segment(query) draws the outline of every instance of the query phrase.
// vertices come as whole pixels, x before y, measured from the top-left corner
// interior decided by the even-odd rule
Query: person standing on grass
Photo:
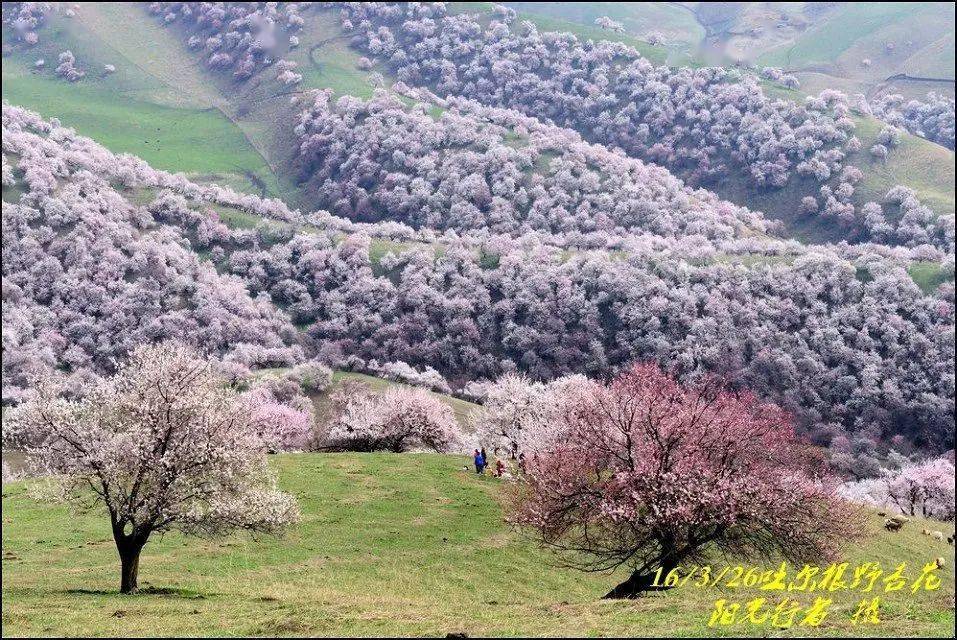
[[[477,474],[482,473],[482,470],[484,461],[482,455],[478,449],[475,449],[473,458],[476,472]]]
[[[482,447],[481,450],[482,467],[482,471],[484,474],[484,469],[487,467],[488,463],[488,459],[486,451],[484,447]]]

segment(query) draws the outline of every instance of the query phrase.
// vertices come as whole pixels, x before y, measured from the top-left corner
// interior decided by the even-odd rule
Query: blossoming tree
[[[249,417],[265,447],[270,452],[307,450],[312,444],[315,436],[315,428],[312,404],[302,391],[301,384],[295,379],[269,379],[256,385],[241,396],[241,401],[245,403]]]
[[[556,417],[571,403],[575,403],[581,394],[588,392],[593,384],[583,375],[571,375],[558,378],[548,383],[533,382],[525,376],[509,373],[488,386],[482,407],[469,415],[473,430],[482,445],[502,448],[514,457],[545,447],[556,438],[561,437],[561,421]]]
[[[607,385],[596,385],[552,419],[560,419],[565,437],[552,440],[550,448],[529,454],[512,506],[511,520],[534,531],[544,545],[557,551],[567,565],[589,571],[609,571],[625,566],[633,573],[605,596],[611,598],[632,597],[651,587],[657,567],[665,573],[685,563],[700,562],[714,554],[770,559],[781,556],[791,561],[817,560],[831,555],[861,530],[856,512],[836,496],[822,458],[796,438],[787,414],[777,406],[761,403],[750,393],[733,391],[713,381],[686,387],[651,363],[635,366]]]
[[[52,380],[39,384],[35,398],[17,409],[8,436],[25,448],[37,468],[51,479],[45,488],[50,497],[86,510],[103,505],[108,514],[121,563],[121,593],[136,592],[140,552],[153,534],[175,529],[187,534],[215,536],[236,530],[276,533],[299,518],[295,498],[276,489],[275,479],[267,467],[262,443],[235,392],[212,369],[210,363],[188,348],[177,344],[138,347],[114,377],[98,384],[79,400],[59,398]]]
[[[373,451],[384,450],[398,453],[414,448],[426,448],[441,452],[453,450],[461,441],[457,423],[452,408],[423,389],[396,386],[390,388],[379,394],[358,392],[345,402],[341,410],[332,423],[327,437],[332,448],[360,451]]]
[[[953,520],[955,511],[955,468],[951,462],[943,458],[937,458],[903,466],[899,471],[886,471],[884,479],[888,501],[900,510],[904,515],[914,516],[933,517],[942,520]]]
[[[850,501],[874,507],[898,512],[904,515],[938,519],[944,521],[952,521],[955,516],[955,469],[953,463],[945,458],[932,458],[917,462],[906,462],[898,469],[884,469],[879,477],[867,478],[845,483],[840,489],[841,494]]]

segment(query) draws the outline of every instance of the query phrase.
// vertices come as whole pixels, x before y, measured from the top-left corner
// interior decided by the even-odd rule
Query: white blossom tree
[[[51,378],[39,384],[35,398],[17,408],[8,437],[25,448],[36,471],[50,476],[41,493],[84,510],[103,506],[108,513],[121,564],[121,593],[136,592],[140,553],[152,535],[175,529],[187,534],[213,536],[237,530],[275,533],[299,519],[296,499],[276,489],[276,481],[267,466],[261,442],[234,391],[212,369],[210,363],[185,346],[171,343],[137,348],[115,376],[100,383],[80,400],[61,399]]]
[[[450,451],[460,444],[461,439],[453,411],[449,406],[425,390],[405,387],[392,387],[380,394],[358,392],[346,401],[342,410],[333,420],[328,435],[328,440],[333,448],[363,451],[373,451],[384,450],[398,453],[414,448],[426,448],[438,451]]]

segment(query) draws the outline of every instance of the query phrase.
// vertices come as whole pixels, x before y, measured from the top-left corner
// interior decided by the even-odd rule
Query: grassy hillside
[[[792,69],[819,67],[831,64],[854,47],[864,48],[865,43],[879,39],[881,30],[893,25],[898,25],[916,17],[932,7],[929,3],[890,2],[886,3],[852,3],[832,14],[821,16],[820,20],[794,41],[772,50],[761,57],[762,62]]]
[[[338,95],[372,96],[370,73],[357,68],[359,54],[350,48],[333,12],[317,12],[308,19],[298,48],[281,52],[282,57],[296,61],[305,80],[296,88],[281,87],[273,69],[264,69],[244,83],[207,70],[183,45],[186,35],[178,23],[164,28],[137,3],[84,4],[74,19],[52,14],[39,46],[28,51],[18,50],[3,62],[3,97],[48,116],[55,116],[114,150],[134,153],[159,168],[192,173],[196,179],[222,182],[241,189],[281,196],[294,206],[311,207],[306,196],[296,187],[293,163],[297,143],[291,127],[310,89],[330,88]],[[688,47],[651,47],[635,36],[646,28],[692,30],[692,17],[705,22],[713,34],[756,17],[752,8],[745,7],[720,15],[701,7],[695,15],[689,9],[661,3],[651,5],[591,6],[587,8],[514,5],[542,29],[570,30],[582,37],[619,39],[635,46],[656,62],[688,64]],[[953,212],[954,153],[910,136],[886,163],[876,163],[865,153],[853,160],[868,176],[856,195],[859,204],[880,197],[893,185],[904,184],[915,188],[922,199],[940,213]],[[807,240],[839,240],[843,231],[833,225],[798,219],[795,204],[817,185],[796,180],[785,190],[758,193],[733,180],[713,187],[720,195],[787,222],[793,236]],[[52,76],[57,52],[70,47],[89,75],[72,85]],[[609,15],[626,23],[626,35],[594,27],[594,15]],[[488,3],[453,3],[452,11],[489,12]],[[861,131],[866,149],[879,128],[878,122],[862,121]],[[804,93],[775,88],[784,97],[801,100]],[[38,72],[31,67],[38,56],[48,61],[46,69]],[[824,87],[833,84],[830,73],[816,73]],[[114,64],[117,73],[107,75],[101,72],[103,64]],[[828,12],[819,18],[822,24],[837,19]]]
[[[178,23],[164,28],[136,3],[84,4],[72,20],[55,13],[41,33],[41,45],[27,52],[19,49],[3,61],[3,98],[60,119],[113,150],[134,153],[159,168],[189,172],[195,180],[225,183],[234,188],[281,197],[294,206],[313,208],[307,194],[297,187],[293,163],[297,142],[291,128],[311,89],[331,88],[336,95],[372,96],[371,72],[358,69],[359,54],[350,48],[333,12],[323,11],[311,15],[300,37],[302,46],[280,54],[299,63],[304,82],[295,88],[283,87],[275,79],[275,69],[265,69],[243,84],[208,70],[183,45],[185,34]],[[854,196],[857,203],[880,199],[896,183],[913,187],[923,201],[940,213],[954,212],[954,152],[912,136],[905,136],[903,145],[893,151],[886,163],[873,160],[865,151],[849,160],[863,169],[866,177]],[[833,223],[800,216],[796,209],[801,197],[818,190],[815,181],[795,179],[784,190],[756,192],[735,178],[711,187],[721,196],[786,222],[790,235],[805,241],[839,241],[845,232]],[[521,16],[544,29],[572,30],[582,37],[617,38],[637,46],[658,63],[674,56],[675,48],[651,47],[630,33],[619,35],[582,22],[598,9],[548,9],[545,16],[543,5],[524,7]],[[622,6],[612,12],[621,19],[631,14],[630,31],[639,31],[656,10],[670,17],[661,24],[683,25],[691,14],[686,8]],[[57,52],[69,46],[89,75],[78,83],[70,84],[52,76]],[[702,8],[697,15],[713,31],[746,18],[744,9],[712,15]],[[223,209],[226,224],[250,228],[261,222],[253,215]],[[859,134],[866,150],[881,127],[873,119],[859,119]],[[453,3],[452,11],[489,12],[489,3]],[[401,246],[376,240],[371,251],[374,259]],[[769,90],[789,99],[802,100],[804,93],[773,87]],[[48,60],[42,72],[31,67],[37,57]],[[117,66],[114,74],[102,73],[104,63]],[[5,188],[4,199],[15,199],[16,194]],[[831,77],[821,72],[823,83]]]
[[[691,8],[655,3],[618,4],[598,3],[585,8],[574,4],[507,3],[544,29],[573,31],[581,36],[610,39],[633,38],[643,24],[657,24],[660,32],[667,25],[686,25],[687,15],[693,15],[708,30],[708,40],[735,41],[756,27],[761,32],[752,39],[774,42],[775,56],[759,62],[792,68],[784,52],[793,50],[792,57],[814,55],[801,63],[813,70],[801,75],[804,84],[799,91],[768,84],[764,87],[770,95],[799,102],[807,95],[829,87],[864,92],[884,71],[879,69],[872,78],[853,74],[843,79],[836,76],[843,68],[835,61],[846,50],[864,42],[884,42],[877,28],[902,18],[912,42],[928,45],[917,34],[946,38],[953,33],[953,6],[940,3],[892,3],[888,6],[858,3],[852,12],[842,6],[810,8],[801,3],[768,6],[764,3],[711,4],[691,3]],[[905,133],[901,146],[892,150],[886,162],[873,159],[868,152],[883,125],[874,118],[858,117],[856,134],[863,142],[863,151],[849,158],[849,163],[861,168],[866,176],[853,197],[858,207],[868,201],[882,201],[886,191],[899,184],[913,188],[923,202],[940,214],[954,213],[954,152],[939,145]],[[838,242],[846,232],[833,222],[801,216],[798,207],[803,195],[816,195],[821,184],[795,175],[784,189],[756,191],[735,175],[707,188],[732,201],[785,222],[788,235],[806,242]],[[655,62],[673,64],[699,64],[709,56],[682,45],[679,63],[674,61],[676,52],[641,51]],[[593,20],[599,15],[608,15],[626,25],[626,34],[620,36],[593,26]],[[953,52],[944,55],[935,44],[938,57],[921,47],[926,60],[953,66]],[[476,12],[490,10],[481,3],[455,3],[454,10]],[[755,56],[761,47],[752,42],[746,48]],[[910,54],[917,56],[918,45],[912,45]],[[847,22],[854,28],[842,28]],[[771,40],[767,30],[775,32]]]
[[[639,3],[594,2],[588,3],[555,3],[509,2],[507,5],[523,13],[544,15],[583,25],[593,26],[597,18],[606,16],[622,24],[626,33],[640,38],[654,31],[661,33],[667,41],[688,46],[695,46],[700,43],[706,31],[695,19],[693,14],[676,3],[659,2]]]
[[[826,87],[861,93],[897,92],[917,98],[931,90],[954,95],[954,3],[930,2],[842,3],[699,3],[506,3],[530,16],[540,16],[592,28],[596,17],[606,15],[623,24],[627,35],[641,37],[652,31],[662,32],[669,44],[669,62],[681,58],[723,65],[738,60],[783,67],[797,72],[804,86],[816,93]],[[913,77],[888,79],[901,73]],[[936,78],[932,83],[912,78]]]
[[[16,47],[3,64],[3,98],[62,121],[114,151],[133,153],[161,169],[191,173],[195,179],[213,181],[256,193],[282,197],[294,206],[300,204],[291,166],[297,143],[291,129],[300,108],[291,100],[313,89],[331,88],[337,94],[369,98],[374,88],[368,72],[358,70],[357,61],[362,56],[351,50],[331,10],[311,17],[300,36],[301,47],[281,52],[284,58],[296,61],[305,80],[296,88],[283,87],[275,78],[275,69],[263,69],[246,82],[235,82],[231,76],[212,72],[184,45],[186,37],[179,23],[165,28],[137,2],[83,4],[72,19],[53,12],[41,33],[41,44],[28,50]],[[86,78],[70,84],[54,76],[57,54],[67,48],[76,54],[78,67],[87,71]],[[107,74],[102,69],[108,63],[116,67],[115,73]],[[46,60],[43,70],[33,67],[37,58]],[[11,35],[4,29],[5,44]]]
[[[229,173],[241,169],[255,170],[262,165],[262,160],[228,120],[217,111],[165,106],[103,91],[90,83],[65,87],[61,81],[29,72],[21,64],[11,61],[3,64],[3,97],[12,103],[36,110],[46,117],[57,117],[64,123],[114,151],[132,153],[160,169],[193,173]]]
[[[194,540],[173,533],[149,542],[141,559],[139,596],[117,595],[118,567],[107,521],[101,514],[71,516],[64,508],[33,503],[23,482],[3,485],[3,634],[16,635],[442,635],[453,632],[481,635],[712,635],[706,624],[717,597],[745,601],[770,592],[683,588],[629,602],[606,602],[598,599],[621,575],[582,574],[550,565],[551,556],[503,524],[499,500],[501,481],[461,470],[466,459],[438,455],[304,454],[274,457],[282,487],[299,497],[304,521],[284,537],[253,540],[238,535],[221,541]],[[778,630],[736,625],[724,632],[739,635],[949,635],[953,633],[953,548],[918,534],[923,522],[910,522],[900,534],[884,533],[875,514],[872,538],[849,552],[850,565],[874,561],[889,571],[906,561],[905,575],[913,581],[922,565],[940,554],[948,558],[940,591],[881,594],[880,625],[855,627],[848,621],[862,595],[843,591],[826,594],[835,600],[822,627]],[[803,602],[809,595],[788,594]],[[952,532],[953,525],[932,526]]]
[[[46,117],[59,117],[62,122],[114,151],[133,153],[160,169],[187,172],[204,179],[231,184],[244,190],[259,191],[260,183],[275,191],[276,179],[263,157],[224,111],[225,102],[209,88],[202,71],[180,45],[158,28],[153,29],[142,7],[125,7],[120,3],[84,4],[73,19],[53,12],[42,32],[40,44],[28,50],[17,48],[3,62],[2,98],[35,111]],[[58,53],[69,48],[87,77],[71,84],[53,75]],[[109,75],[103,69],[108,63],[117,69]],[[46,62],[42,69],[35,68],[37,58]],[[5,26],[2,36],[6,44],[9,34]]]
[[[704,35],[704,28],[696,22],[692,14],[675,3],[555,3],[511,2],[506,4],[519,12],[519,20],[528,20],[535,24],[540,31],[561,31],[573,33],[581,39],[606,40],[620,42],[635,48],[651,61],[660,64],[668,64],[676,66],[693,64],[693,53]],[[618,33],[598,27],[594,24],[595,18],[607,16],[622,24],[626,32]],[[664,45],[651,45],[646,41],[650,32],[659,32],[665,39]],[[454,3],[473,11],[483,3]]]
[[[939,214],[953,214],[955,210],[955,152],[915,136],[904,133],[900,146],[892,149],[886,162],[874,158],[869,154],[862,153],[851,161],[864,172],[864,180],[856,188],[859,199],[880,201],[888,189],[898,184],[902,184],[915,190],[922,202]],[[882,125],[873,119],[859,118],[856,133],[863,143],[865,151],[875,142]]]
[[[831,78],[831,86],[853,88],[855,82],[858,88],[870,93],[891,76],[902,74],[947,80],[936,89],[953,95],[954,65],[953,47],[947,50],[946,43],[954,41],[954,3],[931,3],[888,2],[884,3],[849,3],[825,12],[797,37],[757,56],[757,63],[778,66],[800,72],[820,72]],[[865,59],[870,61],[869,65],[862,64]]]
[[[855,133],[862,142],[862,151],[848,156],[847,163],[861,168],[865,179],[855,187],[854,201],[858,206],[870,201],[882,202],[887,191],[898,184],[913,188],[921,201],[939,214],[953,214],[955,210],[954,182],[955,178],[955,156],[953,151],[919,137],[903,132],[901,145],[891,150],[886,162],[876,159],[868,152],[884,125],[874,118],[857,116]],[[794,174],[786,187],[775,190],[756,191],[738,181],[726,180],[712,188],[721,196],[785,222],[791,235],[803,241],[834,242],[841,240],[843,230],[834,223],[800,215],[797,208],[803,195],[818,195],[819,183],[815,180]],[[765,87],[770,94],[793,100],[803,100],[802,92],[775,87]]]

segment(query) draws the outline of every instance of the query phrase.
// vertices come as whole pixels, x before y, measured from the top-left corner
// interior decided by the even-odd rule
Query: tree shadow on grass
[[[101,596],[114,595],[118,594],[118,591],[99,590],[89,589],[64,589],[57,592],[72,595],[90,595]]]
[[[182,588],[158,587],[149,586],[139,589],[133,594],[125,594],[131,596],[158,596],[197,600],[206,598],[213,594],[202,593],[188,589]],[[118,590],[78,589],[67,589],[58,592],[73,595],[115,596],[122,595]]]

